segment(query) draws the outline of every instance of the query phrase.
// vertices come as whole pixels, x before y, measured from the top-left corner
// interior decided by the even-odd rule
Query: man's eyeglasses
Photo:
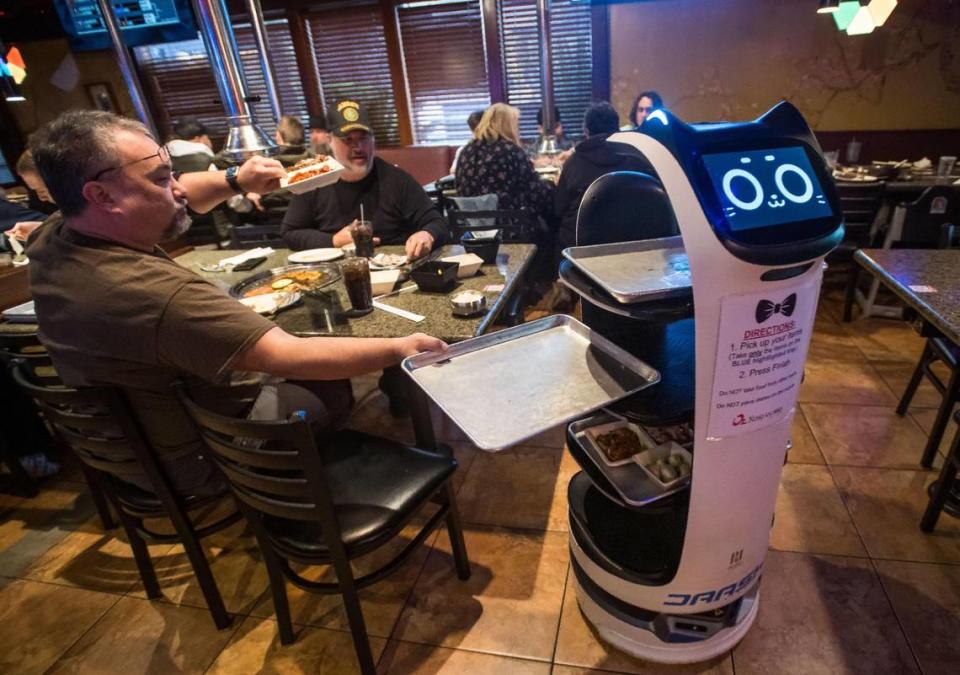
[[[148,156],[138,159],[130,161],[120,165],[106,168],[98,172],[89,180],[94,181],[98,180],[104,174],[110,171],[118,170],[134,164],[156,158],[160,159],[160,161],[166,164],[170,163],[171,156],[168,148],[166,144],[160,145],[157,152]]]

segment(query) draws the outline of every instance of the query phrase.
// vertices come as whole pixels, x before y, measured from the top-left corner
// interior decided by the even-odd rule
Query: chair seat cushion
[[[144,517],[149,517],[153,515],[166,516],[167,512],[160,499],[156,494],[124,481],[117,480],[117,497],[122,508],[133,515]],[[189,511],[204,505],[215,502],[223,498],[228,492],[225,485],[223,492],[218,494],[200,496],[196,495],[189,495],[184,498],[184,507]]]
[[[341,529],[341,534],[348,551],[355,554],[394,535],[426,500],[430,498],[456,470],[457,462],[451,457],[407,446],[388,440],[353,431],[344,431],[336,434],[322,448],[327,479]],[[295,558],[322,559],[328,556],[329,550],[318,522],[292,520],[264,515],[264,526],[279,551]]]

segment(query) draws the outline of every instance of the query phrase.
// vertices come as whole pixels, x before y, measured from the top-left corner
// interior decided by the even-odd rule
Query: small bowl
[[[422,292],[446,293],[452,288],[456,281],[459,264],[434,260],[424,263],[410,272],[410,276]]]
[[[398,269],[392,270],[374,270],[370,271],[371,283],[373,296],[377,296],[389,293],[394,289],[396,283],[400,278],[402,272]]]
[[[459,267],[457,275],[459,279],[469,278],[475,276],[479,271],[484,262],[478,255],[471,253],[467,253],[459,255],[449,256],[441,259],[442,261],[458,263]]]
[[[462,317],[470,317],[484,312],[486,308],[486,299],[484,295],[476,291],[464,291],[457,294],[451,298],[451,302],[453,309],[453,315]]]
[[[463,234],[460,241],[466,253],[474,254],[480,257],[484,264],[495,264],[500,245],[502,238],[498,230],[497,236],[490,238],[479,238],[475,237],[469,232]]]

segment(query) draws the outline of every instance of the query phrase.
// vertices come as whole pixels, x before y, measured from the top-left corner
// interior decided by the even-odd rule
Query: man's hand
[[[4,233],[11,238],[15,238],[20,241],[25,241],[33,231],[41,225],[43,221],[24,221],[17,223]]]
[[[258,156],[254,156],[240,166],[237,175],[237,181],[245,191],[264,194],[280,188],[279,180],[287,174],[279,161]]]
[[[403,338],[398,338],[398,356],[400,360],[426,351],[441,352],[447,352],[448,346],[445,342],[441,340],[422,333],[415,333]]]
[[[409,237],[405,243],[405,251],[409,260],[415,260],[429,253],[432,249],[434,242],[434,238],[428,231],[418,231]]]
[[[354,243],[350,232],[350,228],[360,222],[356,219],[344,227],[333,235],[332,241],[333,247],[342,247]],[[374,237],[373,242],[375,246],[380,244],[381,242],[380,237]]]
[[[265,210],[261,203],[261,194],[254,192],[249,192],[244,195],[246,199],[252,203],[256,210],[261,211],[261,212]]]

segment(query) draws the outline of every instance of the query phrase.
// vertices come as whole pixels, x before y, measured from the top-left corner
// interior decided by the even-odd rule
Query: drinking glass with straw
[[[360,210],[360,220],[350,226],[350,233],[356,248],[355,256],[360,257],[370,258],[374,256],[374,248],[372,223],[364,219],[363,205],[361,203]]]

